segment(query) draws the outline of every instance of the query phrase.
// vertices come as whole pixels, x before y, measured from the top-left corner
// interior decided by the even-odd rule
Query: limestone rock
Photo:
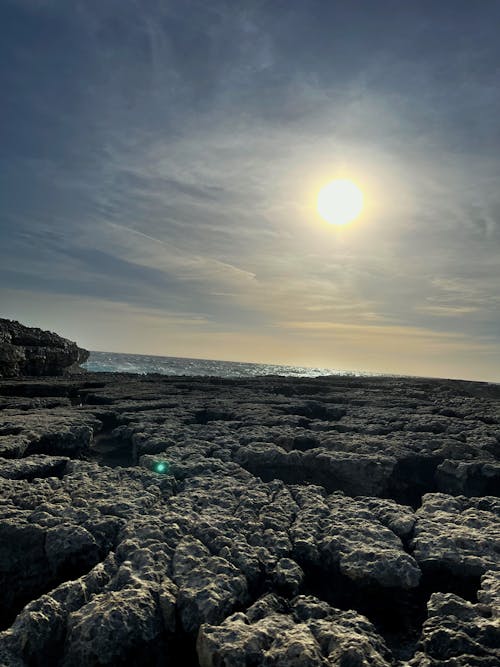
[[[304,577],[304,573],[302,569],[295,561],[289,558],[281,558],[277,563],[272,573],[272,580],[276,590],[289,596],[297,595],[300,590]]]
[[[61,375],[69,367],[83,363],[89,356],[89,352],[80,348],[75,343],[61,337],[54,333],[24,326],[18,322],[0,318],[0,377],[39,376]]]
[[[413,557],[406,553],[403,544],[397,534],[383,524],[366,505],[363,500],[357,501],[339,493],[323,498],[315,491],[307,488],[295,490],[295,498],[300,508],[291,532],[299,562],[319,568],[324,574],[326,580],[330,579],[335,587],[335,576],[346,578],[353,585],[362,587],[377,586],[388,589],[411,589],[417,587],[421,574],[419,568]]]
[[[180,542],[174,556],[173,565],[173,579],[179,588],[178,605],[182,626],[187,633],[195,633],[202,622],[216,623],[221,621],[247,599],[247,581],[233,564],[220,557],[212,556],[198,540],[187,538]]]
[[[454,667],[495,662],[499,593],[499,493],[495,482],[500,455],[500,392],[493,385],[452,381],[391,378],[246,378],[236,379],[88,374],[82,376],[0,380],[0,662],[5,665],[88,664],[196,664],[196,636],[202,664],[283,665],[406,665]]]
[[[94,437],[94,431],[98,431],[102,427],[102,423],[93,416],[83,412],[77,412],[66,409],[55,408],[47,410],[29,412],[12,410],[5,410],[3,414],[3,426],[0,430],[0,456],[7,458],[19,458],[37,454],[80,456],[88,452]]]
[[[83,568],[88,569],[98,560],[99,548],[95,539],[83,526],[64,523],[48,529],[45,535],[45,552],[49,566],[53,572],[57,572],[63,567],[69,570]]]
[[[428,573],[465,578],[479,577],[490,569],[497,569],[500,565],[500,500],[494,497],[474,498],[454,497],[443,494],[429,494],[424,497],[422,506],[417,512],[417,519],[412,547],[415,558],[421,568]]]
[[[138,650],[144,645],[160,637],[161,625],[158,607],[151,590],[146,587],[125,588],[118,592],[109,592],[96,595],[89,603],[71,614],[68,620],[68,633],[66,639],[65,655],[62,665],[66,667],[76,667],[80,665],[113,665],[120,661],[128,660],[131,651]]]
[[[220,625],[203,625],[198,636],[197,649],[200,667],[216,667],[223,664],[227,667],[245,667],[250,664],[298,667],[323,667],[327,665],[388,667],[392,662],[391,655],[381,638],[366,618],[351,611],[339,611],[312,597],[299,596],[289,603],[272,600],[266,614],[262,609],[262,600],[256,603],[260,608],[256,614],[251,607],[246,613],[237,613],[229,617]]]
[[[428,603],[428,618],[424,624],[418,653],[410,663],[411,667],[425,667],[432,665],[438,667],[493,667],[500,664],[500,599],[499,595],[500,583],[499,572],[489,573],[483,577],[483,586],[478,595],[480,602],[475,604],[450,593],[434,593]]]
[[[455,495],[476,496],[481,496],[493,494],[500,488],[500,463],[491,461],[480,462],[456,461],[445,460],[442,464],[439,465],[436,474],[437,484],[439,488]]]
[[[31,480],[35,478],[46,477],[59,477],[64,474],[69,458],[60,456],[34,455],[26,458],[13,460],[9,459],[0,459],[0,477],[12,479],[22,479]]]

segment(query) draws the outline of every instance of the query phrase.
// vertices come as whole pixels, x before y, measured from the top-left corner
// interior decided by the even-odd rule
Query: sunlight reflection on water
[[[102,352],[91,352],[89,360],[82,366],[91,372],[115,372],[141,374],[154,373],[169,375],[212,376],[225,377],[247,377],[267,375],[276,375],[302,377],[312,377],[333,375],[363,377],[377,375],[373,373],[358,371],[350,371],[328,368],[311,368],[307,367],[224,361],[173,357],[168,357]]]

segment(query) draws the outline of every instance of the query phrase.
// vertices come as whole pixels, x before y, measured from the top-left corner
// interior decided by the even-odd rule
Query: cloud
[[[296,338],[300,330],[314,345],[320,332],[355,336],[361,360],[373,337],[437,342],[483,348],[484,340],[500,342],[499,296],[500,198],[497,187],[499,160],[495,152],[500,129],[496,75],[499,47],[495,32],[497,7],[479,12],[467,3],[442,2],[425,12],[420,4],[382,2],[375,12],[357,3],[229,3],[224,1],[173,3],[102,2],[7,2],[0,34],[5,140],[1,141],[2,223],[0,230],[1,287],[59,297],[63,294],[123,305],[124,312],[143,307],[162,314],[176,312],[204,318],[222,332],[256,337],[261,330]],[[360,182],[366,194],[367,209],[359,224],[339,231],[323,224],[314,212],[314,195],[322,183],[340,173]],[[164,318],[166,331],[175,323]]]
[[[426,313],[433,315],[448,317],[458,317],[472,313],[477,312],[479,308],[472,306],[447,306],[431,305],[425,305],[417,306],[416,308],[419,312]]]
[[[255,274],[232,265],[212,258],[186,253],[171,244],[134,229],[113,223],[104,223],[113,230],[110,236],[110,241],[114,248],[118,247],[123,255],[133,259],[136,264],[146,267],[152,267],[172,273],[180,280],[195,281],[209,281],[213,284],[220,283],[228,283],[233,287],[239,283],[255,279]],[[127,238],[128,234],[135,237],[133,243]]]
[[[324,332],[355,337],[360,336],[364,338],[368,338],[374,336],[381,336],[385,338],[412,338],[458,340],[462,340],[466,338],[464,334],[453,332],[436,331],[431,329],[403,326],[397,326],[370,324],[353,324],[325,321],[301,321],[297,322],[282,322],[278,325],[287,329],[303,331],[308,331],[321,334]]]

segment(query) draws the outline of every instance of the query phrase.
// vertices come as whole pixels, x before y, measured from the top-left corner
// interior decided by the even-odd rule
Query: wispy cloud
[[[407,338],[405,339],[417,338],[429,340],[433,339],[451,341],[468,341],[467,344],[471,342],[465,334],[449,331],[449,332],[430,329],[406,326],[369,324],[363,324],[339,323],[328,321],[301,321],[297,322],[282,322],[278,325],[286,329],[304,331],[321,334],[327,333],[343,335],[347,334],[351,338],[361,337],[365,339],[369,339],[373,337],[381,337],[388,339]]]
[[[119,305],[137,322],[141,307],[155,311],[168,332],[181,324],[162,317],[179,312],[217,328],[209,335],[256,336],[260,330],[296,340],[300,330],[304,347],[315,345],[320,332],[355,337],[364,364],[374,336],[450,345],[467,345],[472,359],[474,346],[500,345],[499,295],[500,203],[496,146],[500,131],[496,70],[500,49],[495,31],[498,8],[478,11],[466,3],[440,2],[424,13],[419,4],[382,2],[375,13],[343,3],[239,3],[190,1],[186,3],[114,1],[103,3],[24,0],[4,3],[0,32],[3,109],[7,131],[1,144],[2,224],[0,231],[0,277],[2,289],[42,293],[44,299],[70,297]],[[366,193],[367,211],[357,225],[338,231],[321,223],[314,212],[314,194],[324,181],[340,173],[358,180]],[[389,364],[390,352],[377,348]]]
[[[423,313],[427,313],[433,315],[448,317],[458,317],[476,312],[480,309],[474,306],[444,306],[427,304],[427,305],[416,306],[416,310]]]

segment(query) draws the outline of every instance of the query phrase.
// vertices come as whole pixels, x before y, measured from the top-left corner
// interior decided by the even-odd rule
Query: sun
[[[362,192],[355,183],[347,179],[335,179],[324,186],[320,191],[317,198],[317,210],[320,216],[329,223],[337,225],[344,225],[349,223],[358,218],[363,208],[364,198]]]

